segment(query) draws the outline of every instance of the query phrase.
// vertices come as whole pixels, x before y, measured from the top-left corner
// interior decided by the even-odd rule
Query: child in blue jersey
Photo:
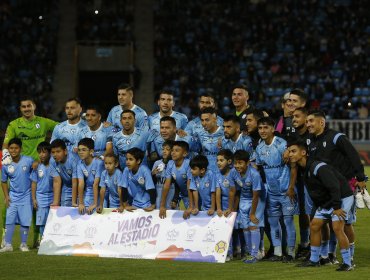
[[[261,234],[260,233],[260,228],[264,226],[265,195],[264,186],[260,174],[250,163],[250,156],[248,152],[243,150],[237,150],[234,155],[234,166],[238,173],[238,177],[234,178],[240,191],[239,206],[237,222],[244,231],[244,235],[249,254],[244,261],[244,263],[253,263],[257,262],[258,251],[260,243]]]
[[[216,187],[217,183],[216,174],[212,171],[208,169],[208,158],[202,155],[196,155],[190,162],[191,173],[189,189],[189,197],[192,196],[193,198],[193,208],[190,208],[191,206],[184,212],[184,219],[188,218],[190,214],[197,215],[199,211],[198,206],[199,196],[201,200],[201,211],[207,211],[208,216],[212,216],[215,212],[216,206],[216,201],[215,197]]]
[[[6,222],[5,245],[0,251],[1,252],[13,251],[12,240],[16,224],[20,224],[20,229],[21,241],[20,250],[24,252],[29,251],[27,244],[28,233],[32,218],[31,182],[30,178],[30,174],[32,170],[33,159],[30,157],[21,155],[22,141],[18,138],[12,138],[8,144],[8,150],[13,162],[2,166],[2,174],[1,178],[6,210]]]
[[[51,175],[54,181],[54,197],[53,206],[61,206],[70,207],[72,206],[77,207],[77,164],[79,159],[71,154],[71,152],[68,152],[66,145],[64,141],[60,139],[56,139],[51,142],[51,148],[52,160],[50,160],[51,170]]]
[[[80,214],[84,214],[86,212],[91,215],[95,209],[98,205],[98,199],[99,185],[101,174],[104,169],[104,164],[102,160],[94,157],[94,141],[90,138],[82,138],[78,143],[78,154],[81,159],[77,166],[78,192],[78,196],[79,204],[78,208]]]
[[[137,209],[142,209],[146,211],[151,211],[155,209],[156,196],[156,192],[154,184],[152,178],[151,173],[148,167],[142,164],[144,157],[144,151],[137,148],[132,148],[127,151],[126,156],[126,167],[124,170],[122,178],[122,183],[119,185],[122,187],[121,196],[121,200],[123,203],[124,209],[131,212]],[[132,204],[130,205],[128,201],[129,195],[132,197]]]
[[[102,213],[104,206],[104,202],[106,195],[106,191],[109,191],[109,196],[108,203],[107,207],[112,208],[117,208],[121,213],[124,209],[119,209],[120,207],[119,191],[122,189],[118,187],[121,180],[122,174],[118,167],[118,158],[114,154],[110,153],[104,156],[104,162],[105,170],[102,172],[99,185],[100,187],[100,193],[99,191],[100,196],[99,205],[97,208],[97,213]]]
[[[162,195],[163,187],[166,179],[165,174],[166,167],[168,163],[171,159],[171,152],[173,147],[174,141],[168,140],[163,143],[162,148],[162,159],[155,161],[152,170],[153,181],[154,181],[156,188],[157,195],[156,202],[156,208],[159,209],[160,207]],[[174,196],[175,192],[175,188],[173,184],[171,184],[170,188],[167,194],[167,198],[165,204],[166,209],[171,207],[171,202]]]
[[[274,121],[269,117],[265,117],[258,120],[258,131],[262,140],[258,145],[256,149],[256,165],[262,168],[266,178],[266,189],[267,193],[266,206],[266,210],[271,229],[271,235],[274,248],[274,255],[268,260],[275,261],[291,262],[294,258],[295,252],[295,246],[296,232],[294,222],[294,216],[297,212],[297,205],[296,201],[292,201],[287,194],[290,180],[290,167],[283,162],[283,155],[286,149],[287,145],[285,140],[274,135]],[[282,258],[282,235],[280,221],[279,221],[282,216],[286,227],[288,252],[286,257]]]
[[[216,175],[217,180],[216,195],[216,199],[217,215],[221,217],[222,216],[228,217],[232,211],[237,211],[234,207],[234,202],[236,191],[234,178],[237,171],[232,167],[233,159],[233,154],[230,149],[226,149],[218,152],[217,157],[217,164],[219,171]],[[236,230],[233,231],[233,236],[230,241],[228,254],[225,261],[230,261],[233,257],[233,239],[238,238]],[[239,251],[240,249],[240,243],[239,245]]]
[[[179,197],[182,201],[186,209],[193,203],[191,199],[188,195],[188,188],[189,182],[188,178],[190,175],[189,159],[186,158],[188,154],[189,148],[189,144],[184,141],[175,141],[172,148],[171,155],[172,159],[168,162],[165,173],[165,180],[162,195],[159,214],[160,218],[166,218],[166,203],[171,184],[173,183],[175,186],[175,193],[179,192]],[[179,203],[176,194],[171,203],[171,208],[177,208]]]
[[[51,155],[51,145],[47,142],[42,142],[37,146],[37,150],[39,155],[40,163],[37,168],[38,169],[32,171],[31,175],[32,187],[32,200],[34,209],[36,209],[36,226],[38,226],[41,237],[42,238],[51,204],[53,203],[54,196],[53,191],[53,178],[51,175],[51,170],[49,162]],[[38,245],[41,240],[38,240]]]

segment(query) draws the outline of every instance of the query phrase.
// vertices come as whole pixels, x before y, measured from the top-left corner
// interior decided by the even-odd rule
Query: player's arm
[[[93,185],[93,194],[94,200],[93,204],[88,207],[87,212],[88,214],[92,214],[94,210],[97,206],[98,200],[99,191],[99,187],[100,177],[96,177],[94,180]]]
[[[215,210],[216,198],[216,194],[215,192],[211,192],[211,206],[209,210],[207,212],[208,215],[211,216],[214,214]]]
[[[100,214],[101,213],[102,213],[104,206],[103,208],[104,202],[106,189],[105,185],[104,187],[100,186],[99,196],[100,196],[99,204],[96,211]]]
[[[166,201],[170,187],[171,183],[171,178],[166,178],[165,182],[164,183],[160,205],[159,217],[163,219],[164,218],[166,218]]]
[[[230,206],[224,212],[224,216],[227,217],[229,216],[232,211],[235,211],[233,205],[234,207],[234,202],[236,194],[236,188],[234,187],[230,187],[229,190],[228,205]]]
[[[75,178],[72,178],[72,206],[77,207],[78,207],[79,201],[77,201],[77,197],[79,190],[78,192],[79,186],[79,179]]]
[[[49,206],[60,206],[61,194],[62,184],[62,180],[60,176],[56,176],[54,177],[53,178],[53,203]],[[72,202],[73,204],[73,201]]]
[[[236,212],[239,206],[240,198],[240,190],[236,190],[233,202],[233,207],[232,211],[235,212]]]
[[[199,194],[197,190],[190,189],[191,194],[193,199],[193,207],[191,211],[192,216],[193,215],[197,215],[199,212],[198,203],[199,205]]]
[[[37,209],[38,207],[37,198],[36,200],[36,195],[37,183],[34,181],[32,181],[31,185],[31,189],[32,201],[34,209]]]
[[[120,204],[119,208],[117,209],[119,213],[122,213],[124,210],[123,198],[123,194],[122,189],[124,189],[120,186],[118,186],[118,190],[117,188],[119,198]]]
[[[8,208],[10,204],[11,200],[9,196],[9,191],[8,184],[7,182],[3,182],[1,183],[4,196],[4,199],[6,208]]]
[[[260,191],[256,190],[256,192],[254,189],[253,194],[252,203],[250,213],[250,219],[254,224],[258,224],[259,222],[259,221],[255,215],[258,204],[259,199],[260,195]]]
[[[290,179],[288,189],[286,193],[286,194],[290,199],[291,201],[295,201],[295,185],[297,180],[298,172],[298,165],[294,163],[291,163],[290,166]]]
[[[217,187],[216,190],[216,204],[217,214],[220,218],[223,214],[221,202],[221,198],[222,192],[220,187]]]
[[[129,196],[128,189],[124,187],[122,189],[122,200],[124,209],[130,212],[131,212],[137,209],[136,207],[129,205],[128,200]]]
[[[149,169],[145,169],[148,171],[145,171],[144,175],[145,179],[145,188],[148,193],[150,197],[150,206],[143,209],[144,211],[149,212],[154,210],[156,206],[156,200],[157,194],[156,189],[154,183],[152,179],[151,173]]]
[[[84,197],[84,193],[85,183],[83,178],[79,178],[77,179],[78,183],[77,182],[78,190],[78,209],[80,214],[84,214],[85,212]],[[72,194],[73,196],[73,193]]]

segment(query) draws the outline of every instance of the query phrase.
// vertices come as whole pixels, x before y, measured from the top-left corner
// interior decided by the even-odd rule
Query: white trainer
[[[363,192],[362,197],[363,195],[363,200],[365,203],[368,209],[370,209],[370,196],[366,188],[365,190],[364,188]]]
[[[258,254],[257,255],[257,260],[261,260],[265,255],[265,251],[263,250],[259,250]]]
[[[23,243],[22,243],[19,248],[21,250],[19,251],[25,252],[29,252],[29,249],[27,245]]]
[[[13,250],[13,248],[11,244],[5,244],[5,245],[1,250],[0,248],[0,253],[7,252],[12,252]]]
[[[356,206],[357,208],[362,209],[365,207],[364,198],[364,197],[361,192],[357,192],[355,196]]]

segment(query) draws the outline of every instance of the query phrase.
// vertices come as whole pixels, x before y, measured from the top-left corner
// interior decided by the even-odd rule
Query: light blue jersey
[[[212,170],[216,170],[218,169],[217,164],[217,154],[220,150],[219,146],[218,145],[218,141],[224,136],[224,132],[222,127],[219,127],[215,132],[211,134],[204,130],[199,132],[195,137],[200,144],[201,146],[201,150],[200,154],[206,156],[209,162],[208,169]]]
[[[196,118],[190,121],[185,128],[185,131],[188,135],[193,136],[197,135],[199,132],[204,131],[204,129],[201,123],[201,121],[200,117],[196,117]],[[217,116],[217,126],[222,127],[223,125],[223,119],[219,116]]]
[[[104,170],[101,175],[99,186],[106,189],[106,191],[109,191],[109,207],[112,208],[118,208],[120,205],[120,201],[118,191],[119,184],[121,181],[122,173],[117,167],[114,171],[113,175],[109,175],[107,171],[108,170]]]
[[[180,194],[181,198],[188,197],[187,184],[188,177],[190,176],[190,168],[189,164],[190,160],[185,158],[181,166],[182,167],[177,168],[175,163],[172,159],[168,162],[165,174],[165,178],[167,179],[171,179],[176,182],[180,190]]]
[[[11,205],[22,205],[27,204],[31,205],[31,183],[30,176],[32,169],[33,158],[26,156],[22,155],[17,163],[13,162],[8,165],[2,165],[2,172],[1,181],[5,183],[9,180],[9,196],[11,201]]]
[[[274,136],[272,142],[269,146],[262,140],[256,149],[256,165],[262,165],[266,178],[266,189],[269,194],[277,195],[281,195],[285,194],[288,188],[290,179],[290,168],[283,161],[283,154],[286,149],[287,143],[284,139]]]
[[[54,196],[53,191],[53,178],[51,175],[51,167],[50,165],[46,166],[45,165],[40,163],[37,168],[37,170],[33,170],[30,177],[31,181],[36,183],[37,184],[36,191],[36,197],[37,203],[39,207],[49,207],[50,205],[53,201]]]
[[[78,141],[84,138],[90,138],[95,141],[94,142],[94,157],[98,157],[105,154],[106,149],[106,145],[108,142],[112,142],[112,135],[113,137],[112,127],[105,127],[102,123],[99,128],[97,130],[93,131],[87,126],[83,128],[83,129],[79,131]]]
[[[119,158],[119,162],[122,170],[126,167],[126,152],[130,149],[135,147],[145,152],[145,156],[143,162],[143,164],[147,165],[147,148],[152,138],[152,133],[146,130],[142,130],[135,128],[133,133],[130,135],[126,135],[121,131],[114,134],[112,139],[114,152]]]
[[[72,179],[77,177],[77,165],[79,158],[75,156],[71,156],[68,154],[65,163],[57,163],[52,157],[50,161],[51,169],[51,175],[54,179],[54,177],[60,177],[62,181],[61,206],[72,206]]]
[[[156,152],[156,153],[161,159],[163,157],[162,146],[165,141],[161,135],[156,135],[152,141],[150,141],[150,152]],[[191,152],[197,145],[197,143],[189,136],[181,137],[178,135],[177,134],[174,141],[183,141],[189,144],[189,152]]]
[[[248,136],[241,133],[235,142],[231,139],[226,139],[224,136],[222,139],[222,149],[228,149],[232,151],[234,153],[238,150],[242,150],[246,151],[251,155],[253,154],[253,150],[252,139]]]
[[[203,177],[197,176],[195,177],[191,176],[190,179],[190,190],[197,191],[201,200],[201,210],[203,211],[207,211],[211,208],[212,200],[212,193],[215,193],[216,189],[217,181],[216,174],[210,170],[207,170],[204,176]]]
[[[167,164],[164,163],[162,159],[160,159],[155,162],[153,166],[152,171],[158,169],[156,168],[164,166],[164,169],[156,174],[155,177],[156,180],[155,185],[157,193],[156,206],[157,210],[158,208],[159,210],[161,201],[164,184],[164,183],[166,179],[165,175],[166,169]],[[175,191],[175,189],[174,184],[171,184],[168,192],[165,206],[166,208],[170,208],[170,204],[173,198]]]
[[[186,115],[175,111],[174,110],[170,116],[174,118],[176,122],[176,128],[178,129],[182,129],[184,130],[188,122],[188,119]],[[149,128],[152,130],[160,131],[160,121],[161,117],[160,112],[157,112],[149,116],[148,121],[149,119]]]
[[[134,112],[135,114],[135,127],[139,129],[141,129],[145,131],[149,130],[147,113],[140,107],[136,105],[134,105],[130,110]],[[123,111],[122,107],[119,105],[115,105],[110,111],[107,120],[107,122],[111,123],[115,128],[115,132],[121,131],[123,128],[121,122],[121,114]]]
[[[150,196],[147,190],[155,189],[155,187],[151,175],[151,173],[148,167],[144,165],[140,165],[138,171],[134,174],[126,167],[124,170],[122,178],[122,184],[120,184],[123,188],[127,188],[129,193],[133,199],[132,206],[136,207],[141,209],[146,208],[151,206]]]
[[[56,139],[60,139],[64,141],[66,145],[67,149],[69,153],[73,153],[72,156],[77,156],[77,152],[74,152],[74,148],[77,148],[78,141],[80,140],[79,135],[80,135],[80,131],[87,127],[87,126],[85,121],[81,119],[77,124],[69,124],[69,121],[67,120],[61,123],[60,123],[54,128],[50,142],[54,141]]]
[[[81,160],[78,162],[77,167],[77,178],[79,179],[83,179],[85,184],[84,189],[84,202],[85,206],[89,206],[94,203],[94,195],[93,186],[95,179],[100,178],[102,173],[104,169],[104,162],[101,160],[97,158],[93,158],[92,162],[88,165],[86,165],[85,161]]]
[[[232,168],[227,175],[224,175],[219,172],[219,170],[216,174],[217,182],[217,188],[220,188],[221,192],[221,209],[224,211],[229,208],[229,197],[230,189],[234,188],[235,189],[236,188],[236,184],[235,179],[237,175],[237,171],[233,168]]]

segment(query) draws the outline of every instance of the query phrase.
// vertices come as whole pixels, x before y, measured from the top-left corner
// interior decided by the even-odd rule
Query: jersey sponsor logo
[[[40,129],[40,124],[38,123],[36,123],[35,126],[37,129]]]
[[[226,179],[224,179],[223,184],[225,188],[228,188],[230,185],[229,181]]]
[[[139,177],[138,179],[138,183],[141,185],[144,185],[145,183],[145,179],[143,177]]]
[[[39,168],[38,173],[39,178],[42,178],[44,176],[44,172],[41,168],[40,170]]]
[[[85,168],[83,171],[84,176],[87,177],[88,177],[89,174],[87,170]]]
[[[9,165],[8,168],[8,173],[13,174],[15,170],[15,169],[13,165]]]

